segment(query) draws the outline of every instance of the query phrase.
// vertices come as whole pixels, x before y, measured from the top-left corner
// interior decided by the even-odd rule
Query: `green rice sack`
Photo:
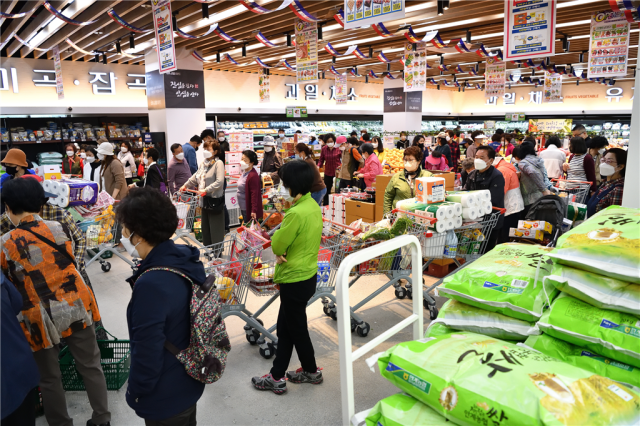
[[[600,308],[624,312],[640,316],[640,284],[635,284],[630,282],[595,274],[582,270],[563,265],[555,264],[550,275],[545,277],[545,281],[554,285],[557,289],[592,305]]]
[[[570,296],[565,293],[561,293],[552,304],[551,309],[546,312],[537,324],[541,331],[555,337],[585,348],[596,353],[613,359],[620,362],[640,368],[640,319],[633,315],[610,310],[600,309]]]
[[[472,263],[463,267],[456,273],[446,278],[438,290],[439,295],[458,300],[458,301],[525,321],[533,322],[539,319],[544,308],[557,292],[554,286],[550,284],[546,285],[546,295],[543,289],[543,278],[548,275],[553,264],[550,260],[543,260],[538,264],[541,257],[546,255],[552,249],[536,245],[513,243],[506,243],[498,246]]]
[[[556,247],[550,255],[559,263],[621,280],[640,284],[640,209],[625,208],[618,206],[610,206],[596,214],[577,227],[562,235],[558,240]]]
[[[524,345],[540,352],[558,359],[567,363],[621,383],[635,391],[640,393],[640,369],[596,354],[583,348],[553,337],[547,334],[543,334],[536,336],[531,336],[525,341]]]
[[[439,322],[432,321],[425,332],[425,337],[437,337],[448,334],[457,332],[453,328],[448,327],[442,323],[437,323]]]
[[[535,324],[507,316],[496,312],[492,312],[451,299],[446,302],[440,310],[438,318],[430,324],[436,324],[441,323],[452,329],[472,332],[485,335],[499,339],[506,340],[524,341],[529,335],[540,334],[539,330],[535,326]]]
[[[395,426],[418,425],[441,426],[451,426],[451,424],[447,419],[437,412],[409,395],[400,393],[386,398],[378,402],[366,417],[366,426]]]
[[[400,343],[378,356],[378,364],[382,375],[399,388],[442,414],[456,424],[467,425],[571,425],[629,425],[640,421],[640,396],[621,384],[529,349],[474,333],[460,332],[422,340]]]

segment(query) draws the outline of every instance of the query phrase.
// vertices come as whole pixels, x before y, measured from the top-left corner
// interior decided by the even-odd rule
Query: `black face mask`
[[[5,166],[5,168],[6,172],[10,175],[15,176],[17,172],[17,166]]]

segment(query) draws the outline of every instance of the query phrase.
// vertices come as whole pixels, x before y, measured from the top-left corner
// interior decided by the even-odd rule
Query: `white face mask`
[[[203,157],[208,160],[209,159],[213,156],[213,153],[211,151],[205,150],[203,152]]]
[[[144,162],[145,165],[148,165],[148,158],[144,158],[143,162]]]
[[[242,170],[247,170],[250,166],[250,165],[243,161],[240,161],[240,165]]]
[[[80,156],[81,158],[86,159],[86,153],[81,153]]]
[[[326,144],[329,148],[333,148],[334,147],[334,143],[332,142]]]
[[[74,151],[66,151],[67,156],[70,158],[74,156]]]
[[[220,136],[219,138],[218,136],[218,141],[220,142],[224,142],[225,140],[225,136]]]
[[[480,159],[474,159],[474,166],[476,170],[480,171],[485,169],[486,167],[487,169],[487,164],[484,160]]]
[[[273,147],[269,146],[265,146],[264,149],[265,152],[271,152],[273,149]]]
[[[610,165],[607,163],[601,163],[600,166],[600,174],[605,177],[612,176],[616,171],[614,166]]]
[[[180,153],[175,156],[177,160],[182,161],[184,158],[184,153]]]
[[[123,146],[122,148],[121,146],[121,152],[124,153],[128,152],[128,148]]]
[[[93,163],[91,162],[95,161],[95,157],[91,156],[92,157],[86,157],[86,160],[84,160],[88,163]]]
[[[99,161],[100,160],[104,160],[105,156],[104,154],[98,154]]]
[[[345,151],[346,147],[343,145],[341,146],[340,147],[339,149],[342,151]]]
[[[282,138],[286,135],[283,133],[279,133],[278,137],[279,136],[281,138]]]
[[[446,136],[446,140],[449,141],[451,140],[450,136]]]
[[[133,258],[140,258],[140,256],[136,248],[140,243],[141,242],[137,243],[134,247],[130,240],[133,235],[132,233],[129,238],[125,238],[124,235],[120,240],[128,254]]]
[[[417,162],[412,160],[413,161],[406,161],[404,162],[404,166],[405,170],[409,172],[413,172],[417,170],[418,167]]]
[[[284,196],[284,200],[288,202],[288,203],[292,203],[294,201],[295,197],[291,196],[290,189],[287,189],[285,188],[288,194],[289,195]]]
[[[603,155],[605,151],[604,147],[603,149],[598,150],[598,154],[601,155]]]

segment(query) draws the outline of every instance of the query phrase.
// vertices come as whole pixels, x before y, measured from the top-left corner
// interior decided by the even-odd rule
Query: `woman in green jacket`
[[[422,152],[420,148],[416,146],[412,146],[404,150],[404,170],[395,174],[391,179],[385,191],[383,209],[383,216],[395,209],[397,202],[407,199],[415,197],[415,180],[420,177],[428,177],[433,176],[431,173],[421,168]]]
[[[315,295],[317,279],[317,262],[323,226],[322,214],[319,205],[311,197],[310,191],[314,180],[314,171],[309,164],[301,160],[294,160],[283,165],[278,172],[283,185],[290,193],[287,201],[292,204],[284,217],[280,228],[272,237],[271,247],[277,258],[273,282],[280,285],[280,306],[277,323],[278,342],[275,359],[270,373],[252,378],[253,385],[260,390],[269,390],[279,395],[287,391],[285,376],[290,383],[303,383],[320,384],[323,380],[322,373],[316,364],[313,345],[308,332],[306,311],[307,303]],[[294,346],[302,367],[294,371],[287,371]]]

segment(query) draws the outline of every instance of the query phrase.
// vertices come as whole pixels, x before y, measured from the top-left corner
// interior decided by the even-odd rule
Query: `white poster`
[[[495,62],[491,64],[492,59],[488,58],[486,66],[485,79],[485,98],[498,97],[503,97],[505,92],[506,74],[506,62]]]
[[[317,22],[308,22],[295,18],[296,62],[296,83],[316,81],[318,78],[318,45]]]
[[[345,17],[344,22],[344,29],[352,29],[397,19],[401,19],[405,17],[405,4],[404,0],[344,0]]]
[[[270,77],[267,73],[267,69],[259,69],[259,91],[260,103],[270,103]]]
[[[64,93],[62,76],[61,63],[59,52],[59,48],[56,44],[52,49],[52,51],[54,58],[54,67],[56,79],[56,89],[58,100],[64,100]]]
[[[420,42],[415,44],[417,50],[413,50],[414,43],[405,43],[404,64],[404,92],[422,91],[426,90],[427,74],[427,50],[426,43]]]
[[[587,78],[596,78],[603,77],[626,76],[627,72],[627,65],[630,36],[630,25],[627,21],[623,12],[604,11],[593,14],[591,24],[589,62]]]
[[[158,63],[160,75],[161,74],[178,69],[177,68],[173,28],[171,8],[170,0],[152,0],[156,43],[156,49],[158,57]]]
[[[562,74],[552,73],[545,71],[545,75],[543,97],[543,102],[562,102]]]
[[[503,51],[505,61],[545,57],[555,55],[556,7],[556,0],[505,0],[505,13]]]
[[[335,93],[336,105],[346,105],[348,98],[347,93],[348,95],[347,88],[347,75],[335,75]]]

